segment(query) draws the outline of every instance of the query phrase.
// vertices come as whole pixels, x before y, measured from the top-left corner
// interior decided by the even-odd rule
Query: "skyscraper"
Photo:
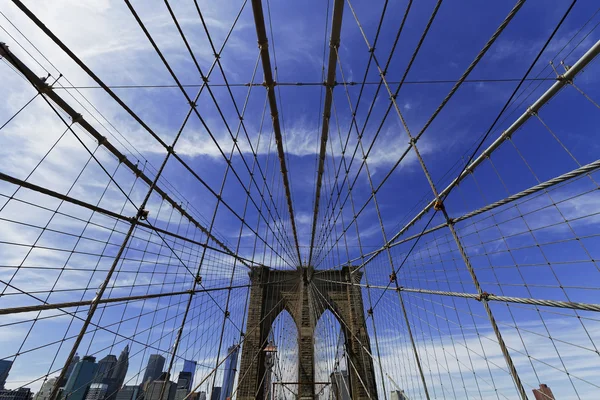
[[[211,395],[211,400],[219,400],[221,393],[221,387],[213,387]]]
[[[29,388],[24,388],[22,387],[17,389],[13,390],[0,389],[0,400],[31,400],[33,394]]]
[[[12,361],[6,360],[0,360],[0,390],[5,388],[6,381],[13,363]]]
[[[108,384],[111,376],[117,363],[117,359],[115,355],[109,354],[103,358],[98,362],[98,366],[95,377],[92,383],[103,383]]]
[[[152,354],[149,358],[147,365],[142,382],[145,383],[149,381],[153,381],[157,379],[161,376],[165,362],[165,358],[158,354]]]
[[[174,400],[176,391],[176,383],[169,381],[169,373],[162,373],[159,378],[147,384],[145,392],[144,400]],[[164,384],[164,388],[163,397],[160,396],[163,386]]]
[[[533,393],[536,400],[555,400],[555,398],[551,389],[545,384],[540,384],[540,385],[539,389],[533,389]]]
[[[228,352],[229,356],[225,363],[225,369],[223,378],[223,382],[221,390],[219,399],[224,400],[231,396],[233,392],[233,387],[235,378],[238,356],[238,352],[239,348],[237,345],[233,345],[228,348]]]
[[[177,387],[175,396],[175,400],[182,400],[187,396],[190,391],[190,382],[192,379],[192,373],[187,371],[180,371],[177,383]]]
[[[117,394],[116,399],[114,400],[136,400],[141,397],[142,394],[140,390],[140,387],[136,385],[126,385],[121,388]]]
[[[107,393],[109,386],[108,384],[102,383],[92,383],[89,388],[85,398],[85,400],[104,400],[105,397]]]
[[[49,400],[52,390],[57,381],[58,377],[53,377],[44,382],[40,389],[36,394],[34,398],[34,400]]]
[[[76,353],[68,367],[65,375],[63,378],[59,383],[59,387],[65,387],[66,384],[68,380],[72,373],[75,366],[80,360],[80,356]]]
[[[97,366],[95,357],[91,356],[84,356],[75,366],[66,384],[62,397],[67,400],[84,400],[88,388],[96,374]]]
[[[191,378],[189,381],[188,390],[192,391],[194,377],[196,370],[197,362],[192,360],[184,360],[184,364],[182,372],[187,372],[191,373]]]
[[[121,353],[112,371],[108,380],[108,389],[106,395],[106,400],[114,400],[119,390],[123,385],[127,373],[129,362],[129,347],[127,344]]]

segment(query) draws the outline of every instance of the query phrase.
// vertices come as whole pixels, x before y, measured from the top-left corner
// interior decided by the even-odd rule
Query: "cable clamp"
[[[530,106],[527,110],[527,113],[532,116],[536,116],[537,115],[537,111],[533,109]]]
[[[196,102],[192,101],[189,101],[189,104],[192,109],[195,109],[197,106]]]
[[[390,283],[395,282],[396,282],[397,278],[397,276],[395,272],[395,271],[393,272],[389,275]]]
[[[219,53],[214,53],[213,55],[217,61],[218,60],[219,60],[221,56]]]
[[[196,284],[201,285],[202,283],[202,277],[199,275],[198,274],[195,278],[195,280]]]
[[[484,291],[479,295],[474,298],[478,301],[488,301],[489,299],[490,294]]]
[[[370,53],[374,53],[375,49],[375,47],[370,47],[368,51]]]
[[[166,148],[169,154],[175,154],[175,152],[172,146],[167,146],[167,148]]]
[[[367,311],[368,315],[371,315],[372,317],[373,313],[373,309],[371,308],[370,307]]]
[[[139,209],[137,214],[137,218],[140,220],[144,221],[147,220],[149,213],[149,211],[144,209]]]
[[[98,139],[98,144],[100,145],[104,145],[106,143],[107,139],[105,136],[100,136]]]
[[[441,199],[438,198],[435,202],[434,205],[434,210],[436,211],[440,211],[444,210],[444,205]]]
[[[226,311],[224,312],[225,318],[229,318],[230,316],[230,312],[228,311]]]
[[[79,113],[72,117],[72,122],[75,123],[80,123],[83,119],[83,118],[82,114]],[[46,84],[45,86],[49,88]]]

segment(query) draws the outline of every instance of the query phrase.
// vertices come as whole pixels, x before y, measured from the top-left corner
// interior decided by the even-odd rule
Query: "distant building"
[[[207,400],[207,397],[206,392],[200,392],[197,394],[198,396],[196,400]]]
[[[84,356],[75,366],[65,386],[63,393],[62,398],[66,400],[84,400],[89,387],[96,374],[97,366],[95,357],[91,356]]]
[[[190,383],[192,380],[192,372],[185,371],[181,371],[178,376],[177,387],[175,396],[175,400],[183,400],[187,396],[190,391]]]
[[[391,392],[390,400],[409,400],[408,396],[405,394],[404,390],[395,390]]]
[[[535,398],[535,400],[555,400],[555,398],[551,389],[545,384],[540,384],[540,385],[539,389],[533,389],[533,393]]]
[[[0,390],[4,389],[10,370],[12,366],[13,362],[8,360],[0,360]]]
[[[143,393],[142,391],[141,393],[140,387],[136,385],[126,385],[121,388],[118,392],[116,396],[115,400],[137,400],[137,399],[142,397]]]
[[[129,362],[129,346],[127,345],[120,354],[115,366],[113,367],[112,372],[108,381],[108,388],[106,396],[106,400],[115,400],[117,394],[120,389],[123,385],[127,373]]]
[[[15,390],[0,389],[0,400],[32,400],[32,396],[33,394],[29,388],[19,388]]]
[[[161,376],[164,366],[165,362],[165,358],[158,354],[152,354],[149,358],[144,375],[142,382],[144,383],[153,381],[157,379]]]
[[[192,360],[184,360],[184,364],[182,372],[188,372],[191,374],[191,378],[189,381],[188,391],[193,389],[193,381],[196,370],[197,364],[197,362]]]
[[[224,373],[222,386],[220,394],[220,400],[226,400],[227,398],[232,396],[238,358],[238,352],[239,348],[237,345],[233,345],[228,348],[228,352],[229,356],[225,363],[225,369]]]
[[[59,387],[65,387],[68,380],[72,373],[75,366],[80,360],[80,356],[76,353],[71,362],[67,368],[65,375],[59,384]]]
[[[103,358],[99,361],[95,377],[94,378],[93,383],[103,383],[108,384],[110,378],[117,363],[117,358],[114,354],[109,354]]]
[[[85,400],[104,400],[105,397],[107,393],[109,386],[108,384],[102,383],[92,383],[89,388],[85,398]]]
[[[145,392],[144,400],[174,400],[176,392],[177,386],[175,383],[169,380],[169,373],[163,373],[159,378],[147,384]],[[164,384],[164,392],[161,398],[161,392]]]
[[[213,387],[211,395],[211,400],[219,400],[221,392],[221,387]]]
[[[34,400],[49,400],[52,390],[58,379],[58,377],[53,377],[44,382],[39,390],[34,397]]]
[[[340,371],[335,371],[330,375],[331,381],[331,398],[335,400],[351,400],[350,394],[349,379],[348,372],[344,370]]]

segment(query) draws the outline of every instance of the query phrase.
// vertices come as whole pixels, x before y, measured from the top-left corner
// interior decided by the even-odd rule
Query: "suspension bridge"
[[[451,2],[447,0],[361,2],[354,0],[307,1],[245,0],[218,2],[161,0],[96,2],[1,0],[0,15],[0,399],[10,400],[443,399],[597,399],[600,395],[600,198],[599,187],[600,65],[600,9],[594,1]]]

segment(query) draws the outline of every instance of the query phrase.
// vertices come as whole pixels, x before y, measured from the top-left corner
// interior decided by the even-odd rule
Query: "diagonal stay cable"
[[[318,214],[319,210],[322,181],[324,171],[330,120],[333,97],[333,92],[336,75],[337,63],[336,65],[337,53],[337,48],[339,48],[344,4],[344,0],[335,0],[332,21],[327,77],[325,84],[326,90],[323,112],[322,129],[321,135],[317,176],[315,191],[315,196],[313,216],[309,251],[308,266],[311,266]]]
[[[296,246],[299,269],[302,262],[296,224],[294,214],[290,186],[283,145],[283,141],[275,92],[275,83],[272,72],[269,51],[267,35],[262,4],[262,0],[252,0],[252,6],[259,47],[262,61],[265,84],[267,88],[272,120],[280,166],[285,192],[292,230]]]

